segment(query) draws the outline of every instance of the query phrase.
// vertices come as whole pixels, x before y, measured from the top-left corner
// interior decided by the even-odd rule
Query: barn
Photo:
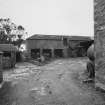
[[[27,50],[31,58],[35,58],[34,59],[41,55],[46,55],[52,58],[60,58],[65,57],[63,58],[70,57],[72,53],[71,53],[73,50],[78,48],[78,46],[80,47],[85,44],[80,45],[80,44],[85,42],[87,43],[89,42],[90,44],[91,39],[90,37],[76,36],[70,36],[54,35],[46,35],[36,34],[32,36],[31,37],[27,38],[26,42]],[[89,48],[89,43],[88,46]],[[86,43],[85,45],[87,45]],[[85,51],[86,53],[86,50]]]

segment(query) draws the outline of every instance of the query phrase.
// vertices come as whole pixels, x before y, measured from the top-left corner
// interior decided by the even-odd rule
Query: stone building
[[[3,68],[7,68],[14,67],[16,62],[16,54],[17,50],[16,47],[11,44],[0,44],[0,51],[4,52],[3,53]]]
[[[73,36],[68,38],[69,42],[68,44],[69,48],[69,53],[68,53],[70,57],[83,57],[87,55],[87,50],[89,47],[89,45],[90,47],[93,42],[94,44],[94,38],[90,37],[82,36]]]
[[[83,48],[86,53],[86,50],[89,46],[89,44],[91,40],[91,38],[90,37],[76,36],[66,36],[50,35],[44,35],[36,34],[28,38],[27,39],[27,49],[31,58],[37,58],[37,56],[43,55],[43,54],[53,58],[56,57],[54,58],[61,57],[70,57],[75,52],[77,55],[78,51],[76,50],[73,49],[75,49],[76,47],[76,49],[80,48],[78,49],[82,49],[81,52],[82,50],[83,52]],[[79,44],[83,42],[88,43],[88,47],[86,49],[87,43],[84,47],[84,44],[81,45]],[[72,52],[73,50],[74,50],[75,51],[72,53]]]

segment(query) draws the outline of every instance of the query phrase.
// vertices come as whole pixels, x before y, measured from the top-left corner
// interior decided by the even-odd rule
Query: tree
[[[21,44],[23,40],[23,38],[22,38],[25,34],[25,30],[23,26],[21,25],[18,26],[12,22],[9,18],[3,19],[1,17],[0,22],[0,43],[7,43],[14,44],[16,46],[20,47]]]

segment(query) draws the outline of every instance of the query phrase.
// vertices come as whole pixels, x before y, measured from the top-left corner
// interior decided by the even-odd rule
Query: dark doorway
[[[16,62],[21,62],[22,60],[21,56],[21,52],[16,52]]]
[[[5,57],[11,57],[11,52],[5,51],[3,53],[4,58]]]
[[[34,59],[38,59],[36,58],[40,57],[40,49],[32,49],[31,52],[31,57]]]
[[[52,57],[52,54],[51,49],[43,49],[43,55],[46,57]]]
[[[60,58],[58,57],[63,57],[63,49],[55,49],[54,52],[55,57]]]

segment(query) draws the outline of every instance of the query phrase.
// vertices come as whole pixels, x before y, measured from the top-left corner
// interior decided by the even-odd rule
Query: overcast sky
[[[55,35],[53,34],[62,35],[82,35],[93,36],[94,32],[93,27],[93,0],[0,0],[0,14],[1,18],[11,18],[12,21],[18,25],[23,25],[30,36],[34,34],[50,34]]]

